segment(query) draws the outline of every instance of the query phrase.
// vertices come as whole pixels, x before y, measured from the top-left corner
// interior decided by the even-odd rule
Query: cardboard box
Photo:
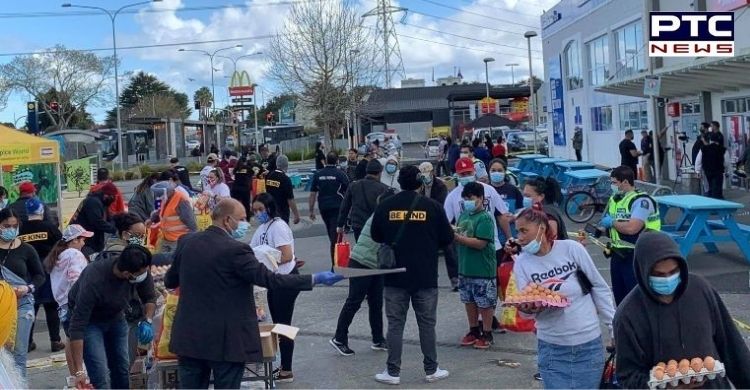
[[[129,379],[130,383],[130,389],[148,389],[148,374],[142,373],[140,374],[131,374]]]
[[[299,328],[294,327],[282,324],[277,324],[259,323],[259,329],[263,354],[263,358],[274,358],[278,349],[278,336],[281,335],[293,340],[295,339],[298,332],[299,332]]]

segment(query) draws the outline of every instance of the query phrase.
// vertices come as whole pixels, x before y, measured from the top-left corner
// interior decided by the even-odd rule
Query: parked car
[[[227,136],[225,141],[226,143],[226,147],[231,148],[235,148],[236,146],[236,141],[234,136],[230,135],[228,136]]]
[[[511,128],[507,126],[500,126],[498,127],[486,128],[482,128],[474,129],[472,133],[472,141],[477,138],[483,141],[485,136],[485,134],[489,134],[491,139],[495,141],[500,137],[505,138],[505,134],[511,131]]]
[[[186,140],[186,147],[189,151],[190,150],[200,147],[200,142],[197,140]]]
[[[424,150],[425,158],[437,158],[439,154],[439,150],[440,138],[429,138],[423,147]]]
[[[511,132],[506,135],[508,148],[510,152],[517,152],[530,151],[534,150],[534,132],[528,131],[519,131],[515,132]],[[546,133],[537,133],[537,151],[544,155],[548,149]]]

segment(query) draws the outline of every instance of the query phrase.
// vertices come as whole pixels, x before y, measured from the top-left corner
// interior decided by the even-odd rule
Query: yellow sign
[[[235,71],[232,76],[230,86],[231,87],[253,86],[252,85],[248,72],[244,71]]]
[[[41,146],[29,145],[11,145],[0,145],[0,159],[3,165],[7,165],[26,164],[35,162],[39,163],[50,162],[57,162],[57,154],[54,148]]]

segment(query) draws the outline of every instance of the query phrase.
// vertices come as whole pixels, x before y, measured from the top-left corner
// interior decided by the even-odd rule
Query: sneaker
[[[57,352],[61,351],[65,349],[65,344],[62,342],[58,341],[56,342],[52,342],[51,345],[51,352]]]
[[[371,345],[371,349],[375,351],[388,351],[388,348],[386,343],[384,342],[378,342],[380,343],[375,343]]]
[[[458,278],[451,278],[450,281],[451,283],[451,287],[453,292],[457,292],[459,283]]]
[[[347,344],[341,343],[335,340],[335,338],[333,338],[329,340],[329,342],[340,355],[345,356],[350,356],[355,354],[355,352],[349,348]]]
[[[493,340],[492,333],[490,332],[485,332],[476,340],[473,346],[477,349],[489,349],[492,344],[493,344]]]
[[[384,371],[384,372],[376,374],[374,378],[377,382],[386,384],[391,385],[399,385],[400,383],[400,377],[395,377],[388,374],[387,370]]]
[[[536,373],[533,375],[533,379],[534,379],[538,381],[542,381],[542,378],[540,373]]]
[[[496,317],[493,316],[492,323],[492,328],[493,332],[501,334],[505,334],[507,332],[506,331],[500,324]]]
[[[438,381],[447,378],[449,375],[449,371],[441,369],[438,367],[436,371],[432,374],[428,375],[426,375],[425,380],[430,383]]]
[[[28,352],[32,352],[33,351],[37,348],[35,342],[32,341],[28,346]]]
[[[282,373],[280,369],[278,368],[274,370],[273,374],[274,382],[283,383],[291,383],[294,381],[294,377],[293,373],[290,372],[286,373]]]
[[[478,329],[474,328],[472,328],[469,333],[466,334],[461,340],[460,344],[463,346],[471,346],[475,344],[475,343],[478,339],[480,335]]]

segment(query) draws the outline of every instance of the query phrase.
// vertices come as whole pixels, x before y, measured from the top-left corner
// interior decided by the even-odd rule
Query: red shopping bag
[[[510,306],[502,306],[501,313],[499,320],[502,327],[507,330],[517,332],[533,332],[535,329],[535,321],[532,319],[523,318],[517,308]],[[514,261],[508,261],[501,264],[498,269],[498,294],[502,300],[510,294],[518,291],[513,273]]]
[[[350,243],[344,240],[344,235],[339,232],[337,242],[335,246],[334,256],[336,265],[340,267],[348,267],[351,251]]]

